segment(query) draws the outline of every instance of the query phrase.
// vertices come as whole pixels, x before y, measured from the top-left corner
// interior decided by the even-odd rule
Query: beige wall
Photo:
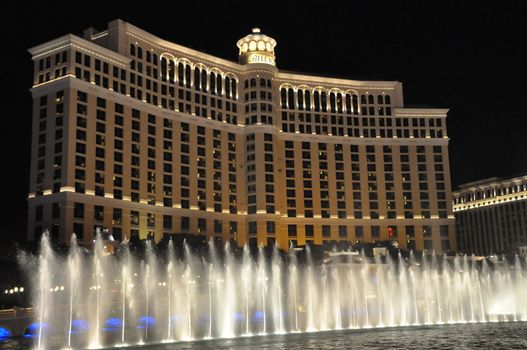
[[[107,41],[109,48],[119,47],[119,55],[77,37],[75,49],[68,45],[67,74],[47,79],[37,61],[56,55],[51,43],[33,50],[35,66],[31,177],[29,195],[28,237],[33,238],[36,228],[51,228],[54,223],[59,225],[59,240],[68,241],[75,222],[84,224],[84,243],[91,243],[94,224],[109,228],[120,227],[125,237],[135,228],[143,239],[151,231],[159,241],[164,232],[180,233],[181,217],[191,218],[188,232],[198,233],[198,218],[207,219],[206,234],[230,238],[229,222],[237,222],[237,243],[243,245],[251,238],[256,238],[258,244],[268,244],[268,238],[275,238],[281,247],[286,247],[291,239],[302,245],[309,239],[320,245],[327,240],[367,241],[388,239],[388,225],[397,226],[399,246],[406,247],[408,240],[415,241],[415,249],[424,250],[423,224],[431,226],[432,248],[439,253],[443,241],[450,241],[450,249],[455,250],[446,129],[446,110],[403,109],[402,86],[399,82],[363,82],[281,73],[274,67],[262,64],[242,66],[179,47],[164,46],[164,42],[155,42],[143,32],[123,36],[124,25],[114,26]],[[314,133],[317,126],[340,127],[346,130],[341,136],[297,132],[303,122],[298,107],[286,108],[282,107],[280,88],[285,85],[292,88],[324,89],[352,93],[358,96],[374,94],[376,102],[370,106],[378,111],[377,98],[377,94],[391,95],[391,116],[367,115],[311,111],[311,126]],[[193,64],[205,64],[209,73],[212,66],[237,79],[237,96],[229,97],[212,94],[209,82],[207,91],[196,89],[192,70],[190,88],[178,85],[177,66],[175,83],[171,84],[146,73],[148,69],[162,71],[159,57],[167,51],[175,57],[185,57]],[[123,122],[122,200],[114,199],[114,170],[115,135],[115,103],[124,105]],[[369,182],[366,146],[374,146],[379,219],[369,219]],[[327,144],[328,209],[330,218],[322,218],[322,203],[320,183],[321,161],[318,154],[318,143]],[[181,144],[189,144],[189,209],[182,208],[180,181],[182,177]],[[295,195],[287,197],[286,141],[294,142]],[[311,170],[313,218],[304,218],[303,170]],[[399,149],[408,145],[409,169],[411,190],[403,190]],[[86,128],[77,126],[77,91],[87,93],[87,103]],[[133,59],[143,64],[143,74],[126,67],[126,80],[113,77],[113,66],[122,69],[124,61]],[[60,186],[54,185],[54,146],[62,141],[62,160]],[[391,146],[393,180],[384,181],[384,146]],[[164,163],[172,165],[172,195],[163,195]],[[76,170],[86,170],[85,193],[74,193]],[[86,167],[76,167],[76,142],[86,145]],[[412,192],[412,218],[404,218],[403,192]],[[437,208],[436,181],[444,184],[446,209]],[[421,218],[420,192],[428,193],[430,218]],[[393,192],[396,217],[387,219],[386,192]],[[345,217],[338,218],[337,182],[343,183],[341,202],[345,202]],[[355,218],[353,192],[361,193],[363,218]],[[310,144],[310,169],[303,169],[302,141]],[[272,87],[244,87],[253,78],[271,80]],[[202,136],[205,141],[204,167],[198,166],[198,140]],[[144,57],[140,60],[129,55],[129,43],[142,47]],[[74,202],[85,204],[84,219],[73,218]],[[63,127],[55,126],[56,106],[64,105]],[[91,56],[90,67],[75,62],[76,52]],[[132,145],[139,145],[139,167],[131,166]],[[131,201],[132,180],[139,180],[139,202]],[[94,222],[94,205],[104,206],[103,221]],[[135,120],[139,123],[140,142],[132,142],[132,125]],[[113,208],[122,208],[122,223],[118,225],[112,222]],[[47,95],[46,117],[40,117],[39,97]],[[46,156],[38,157],[39,136],[45,135]],[[296,217],[287,216],[288,199],[296,200]],[[136,227],[130,224],[130,211],[140,211],[140,224]],[[104,176],[101,195],[96,195],[96,172]],[[267,213],[266,195],[274,195],[274,214]],[[172,230],[163,230],[163,214],[172,216]],[[421,172],[418,167],[417,146],[425,146]],[[51,203],[60,203],[60,218],[52,219]],[[95,68],[95,58],[109,65],[108,74]],[[204,179],[206,199],[198,199],[198,182]],[[155,126],[155,146],[148,146],[149,126]],[[39,158],[45,162],[43,180],[37,183]],[[189,125],[189,142],[182,142],[182,122]],[[236,203],[229,203],[229,185],[236,185]],[[175,100],[175,111],[162,107],[162,99]],[[158,56],[158,65],[145,60],[147,50]],[[113,90],[113,81],[126,86],[126,95]],[[406,239],[406,225],[415,226],[415,238]],[[357,145],[359,158],[353,166],[351,145]],[[35,223],[37,205],[43,205],[43,219]],[[164,137],[166,120],[173,124],[171,137]],[[162,93],[162,85],[174,88],[174,98]],[[305,225],[314,225],[314,237],[305,237]],[[275,221],[276,234],[267,233],[267,221]],[[235,160],[229,160],[229,142],[235,143]],[[331,237],[322,237],[322,225],[331,226]],[[449,226],[449,237],[440,237],[440,225]],[[342,125],[331,125],[331,116],[345,118]],[[250,215],[251,195],[256,195],[256,212]],[[86,132],[86,141],[76,141],[77,129]],[[288,236],[288,225],[297,225],[297,236]],[[354,228],[359,225],[364,227],[364,237],[356,237]],[[335,144],[342,148],[342,160],[335,160]],[[249,235],[249,222],[256,222],[257,235]],[[343,179],[336,179],[337,162],[342,164]],[[104,171],[96,171],[96,159],[105,161]],[[147,213],[155,215],[154,226],[147,227]],[[380,237],[371,237],[371,226],[379,226]],[[190,105],[191,114],[180,112],[179,104]],[[283,122],[282,112],[293,114],[295,120]],[[363,125],[363,118],[377,120],[374,127]],[[347,226],[347,236],[339,237],[338,226]],[[96,158],[96,147],[104,148],[105,158]],[[256,116],[257,124],[245,125],[246,117]],[[214,220],[221,220],[221,232],[214,233]],[[106,119],[97,121],[97,109],[105,111]],[[97,108],[97,97],[105,99],[106,108]],[[57,129],[62,129],[63,141],[55,140],[54,136]],[[237,116],[237,123],[225,122],[226,115]],[[55,101],[57,91],[64,91],[64,101]],[[285,131],[284,124],[295,124],[295,132]],[[196,108],[207,113],[208,119],[194,114]],[[47,119],[46,130],[39,131],[39,122]],[[105,132],[97,132],[97,122],[105,124]],[[139,169],[139,179],[132,179],[132,169]],[[315,114],[328,119],[326,123],[315,121]],[[163,161],[164,151],[171,154],[172,161]],[[171,198],[172,206],[163,206],[163,198]],[[380,126],[380,119],[391,120],[391,125]],[[132,108],[140,111],[139,119],[132,117]],[[104,136],[104,145],[96,145],[97,137]],[[428,190],[419,191],[419,182],[427,184]],[[348,124],[349,118],[359,118],[359,124]],[[148,159],[155,161],[155,169],[148,169]],[[272,105],[272,112],[262,109],[261,104]],[[164,149],[164,141],[172,142],[172,149]],[[266,192],[266,183],[275,186],[271,193]],[[236,214],[229,213],[229,205],[236,205]],[[445,180],[435,181],[436,173],[441,173]],[[221,179],[214,179],[214,171],[221,171]],[[221,205],[221,212],[214,212],[214,203]],[[359,182],[353,180],[353,173],[361,174]],[[268,115],[273,118],[272,124],[263,122]],[[198,128],[204,127],[206,135],[198,135]],[[214,192],[221,195],[221,201],[214,201]],[[436,163],[444,166],[440,172],[435,171]],[[129,82],[131,74],[135,74],[135,85]],[[236,141],[229,141],[229,133],[236,135]],[[266,175],[273,175],[273,182],[266,182]],[[148,148],[155,150],[155,156],[149,157]],[[149,114],[154,116],[156,123],[149,123]],[[433,161],[436,154],[442,155],[441,161]],[[197,177],[201,170],[205,170],[205,178]],[[265,134],[272,135],[272,141],[265,141]],[[393,184],[393,190],[386,189],[386,182]],[[155,172],[155,179],[149,180],[149,172]],[[137,83],[139,75],[143,78],[142,87]],[[229,173],[235,176],[235,182],[229,181]],[[426,175],[426,180],[419,181],[419,174]],[[104,78],[108,79],[108,88],[103,87]],[[439,129],[443,132],[439,138],[434,132]],[[265,151],[266,144],[270,144],[273,150]],[[137,89],[143,92],[140,100],[137,96]],[[440,147],[440,153],[434,153],[434,146]],[[437,218],[440,211],[446,213],[443,218]],[[220,162],[219,169],[214,169],[215,161]],[[214,191],[216,181],[222,188]],[[254,133],[254,142],[246,138]],[[204,203],[203,210],[198,209],[200,201]],[[236,112],[226,104],[236,105]],[[431,125],[441,119],[441,126]],[[219,151],[222,155],[215,159],[214,154]],[[254,144],[254,149],[247,149],[248,144]],[[200,98],[199,104],[195,99],[196,93]],[[225,92],[225,78],[221,89]],[[156,188],[149,193],[149,185]],[[188,92],[192,101],[185,99]],[[360,188],[353,189],[354,181]],[[37,195],[39,186],[43,194]]]

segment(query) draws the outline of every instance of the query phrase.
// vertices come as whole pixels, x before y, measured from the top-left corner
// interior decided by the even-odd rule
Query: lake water
[[[349,330],[294,334],[259,336],[255,337],[172,343],[168,344],[149,344],[145,346],[130,346],[125,349],[158,350],[188,350],[192,349],[221,350],[283,349],[298,350],[353,349],[442,349],[527,349],[527,322],[501,322],[497,323],[486,323],[442,325],[373,329]],[[31,343],[11,340],[4,342],[0,342],[0,349],[24,349],[31,348]]]
[[[221,349],[226,350],[279,349],[302,350],[351,349],[443,349],[527,349],[527,322],[507,323],[464,324],[416,327],[411,327],[359,330],[350,330],[297,334],[275,335],[247,338],[240,338],[224,340],[217,340],[172,344],[165,344],[157,346],[149,346],[149,349],[184,349]]]
[[[317,350],[334,349],[452,349],[527,349],[527,323],[523,322],[516,323],[499,323],[448,325],[360,330],[351,330],[295,334],[263,336],[259,337],[218,340],[149,346],[149,349],[208,349],[240,350],[265,349]]]

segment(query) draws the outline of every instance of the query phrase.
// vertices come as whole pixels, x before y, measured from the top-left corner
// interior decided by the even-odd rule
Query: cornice
[[[58,38],[28,49],[29,53],[32,55],[32,59],[35,60],[41,57],[70,47],[74,47],[99,57],[118,64],[122,66],[128,65],[131,59],[116,52],[79,37],[72,34],[68,34]]]
[[[448,113],[449,109],[439,108],[394,108],[393,111],[395,116],[404,117],[418,117],[422,116],[431,117],[446,117],[447,113]]]
[[[291,73],[279,71],[276,75],[275,81],[286,83],[308,84],[314,87],[319,86],[346,89],[351,89],[355,88],[375,90],[394,90],[402,83],[395,81],[362,81],[349,79],[324,77],[306,74]]]
[[[181,53],[189,56],[196,61],[204,64],[221,66],[221,67],[233,70],[237,73],[242,73],[246,70],[244,66],[234,62],[211,55],[197,50],[191,49],[156,36],[127,22],[124,22],[127,34],[132,37],[145,42],[161,50],[167,50],[171,53]]]

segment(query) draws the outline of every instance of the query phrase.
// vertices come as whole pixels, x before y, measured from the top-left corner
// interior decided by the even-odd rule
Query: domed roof
[[[264,34],[262,34],[260,28],[253,28],[252,33],[238,40],[237,45],[239,49],[240,60],[243,64],[248,63],[262,63],[274,65],[275,56],[274,49],[277,44],[274,39]],[[256,58],[251,61],[251,57]]]

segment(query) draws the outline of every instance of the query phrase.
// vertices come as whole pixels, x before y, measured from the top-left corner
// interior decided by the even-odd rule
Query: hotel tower
[[[527,255],[527,173],[522,175],[510,178],[502,179],[494,177],[460,185],[458,190],[453,192],[453,207],[456,221],[457,250],[467,254],[485,255],[498,254],[516,254]]]
[[[30,49],[34,65],[31,169],[28,199],[28,239],[37,239],[45,228],[57,242],[68,242],[74,231],[82,244],[89,245],[98,227],[118,241],[132,236],[161,238],[167,234],[198,234],[258,245],[276,242],[282,248],[306,243],[396,241],[400,248],[441,252],[456,249],[449,166],[446,109],[404,108],[402,83],[395,81],[363,81],[281,71],[275,55],[276,41],[256,28],[237,42],[239,58],[237,63],[184,47],[158,37],[121,20],[114,20],[105,31],[85,30],[82,37],[68,34]]]

